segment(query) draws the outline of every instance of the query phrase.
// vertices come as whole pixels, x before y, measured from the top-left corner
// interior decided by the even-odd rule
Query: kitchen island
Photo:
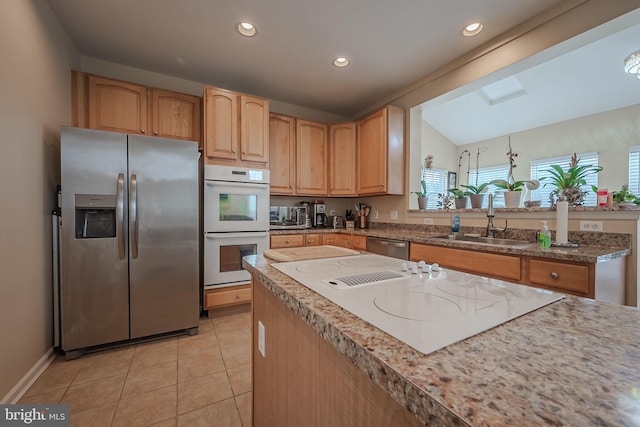
[[[570,296],[480,334],[425,355],[352,314],[275,269],[261,256],[245,257],[243,264],[253,277],[254,295],[254,375],[254,425],[295,425],[296,421],[306,420],[306,425],[320,425],[335,413],[334,425],[470,425],[474,426],[517,425],[640,425],[640,310]],[[258,350],[258,321],[264,322],[266,358]],[[308,376],[306,371],[319,371],[320,375],[315,379]],[[372,408],[383,415],[368,415]]]

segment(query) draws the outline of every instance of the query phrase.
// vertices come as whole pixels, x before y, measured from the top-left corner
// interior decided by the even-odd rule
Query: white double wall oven
[[[204,166],[204,288],[209,289],[236,285],[250,282],[250,274],[242,268],[242,258],[247,255],[259,254],[269,247],[269,171],[265,170],[212,165]]]

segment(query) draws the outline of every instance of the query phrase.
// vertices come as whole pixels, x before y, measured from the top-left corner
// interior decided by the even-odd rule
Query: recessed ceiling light
[[[343,68],[348,66],[350,65],[350,61],[348,58],[344,57],[338,57],[333,61],[333,65],[339,68]]]
[[[255,26],[250,23],[246,22],[240,22],[242,23],[238,24],[237,29],[239,33],[245,36],[250,37],[255,35],[257,31]]]
[[[477,34],[483,30],[483,26],[484,25],[479,22],[475,22],[473,23],[468,25],[463,28],[462,33],[465,36],[473,36]]]

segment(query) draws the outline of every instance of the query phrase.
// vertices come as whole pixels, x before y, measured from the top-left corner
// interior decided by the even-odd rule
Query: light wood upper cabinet
[[[161,137],[187,140],[200,141],[201,133],[201,110],[200,105],[201,101],[199,97],[158,89],[151,89],[151,96],[152,98],[151,107],[152,129],[153,135]]]
[[[292,117],[272,113],[269,120],[270,180],[270,194],[295,195],[296,173],[296,119]]]
[[[244,95],[240,95],[240,105],[241,111],[240,115],[241,131],[241,160],[268,163],[269,159],[269,113],[268,100]]]
[[[88,128],[134,134],[147,134],[147,119],[148,115],[147,102],[147,87],[90,75],[88,79]]]
[[[388,106],[369,115],[358,121],[357,168],[357,195],[404,194],[404,112],[400,107]]]
[[[267,100],[213,87],[205,87],[204,96],[204,112],[205,154],[207,163],[229,165],[241,165],[246,162],[252,167],[266,168],[268,164],[269,158],[269,113]]]
[[[296,166],[297,170],[296,179],[296,193],[299,195],[327,195],[327,160],[328,138],[328,127],[326,124],[299,119],[296,122]]]
[[[98,76],[91,75],[72,70],[72,126],[126,133],[196,141],[201,145],[201,97],[144,86]]]
[[[344,123],[338,124],[330,125],[329,130],[329,185],[328,194],[331,196],[356,196],[356,123]]]
[[[208,159],[221,159],[236,160],[238,156],[238,97],[236,93],[221,89],[210,87],[205,87],[204,94],[204,119],[205,137],[204,141],[205,155]]]

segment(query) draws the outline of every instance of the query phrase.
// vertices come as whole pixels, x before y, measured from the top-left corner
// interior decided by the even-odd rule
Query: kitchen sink
[[[521,247],[533,245],[535,243],[529,241],[513,239],[497,238],[475,236],[471,236],[459,235],[451,235],[433,236],[432,238],[444,240],[453,240],[457,241],[481,244],[497,246],[516,246]]]

